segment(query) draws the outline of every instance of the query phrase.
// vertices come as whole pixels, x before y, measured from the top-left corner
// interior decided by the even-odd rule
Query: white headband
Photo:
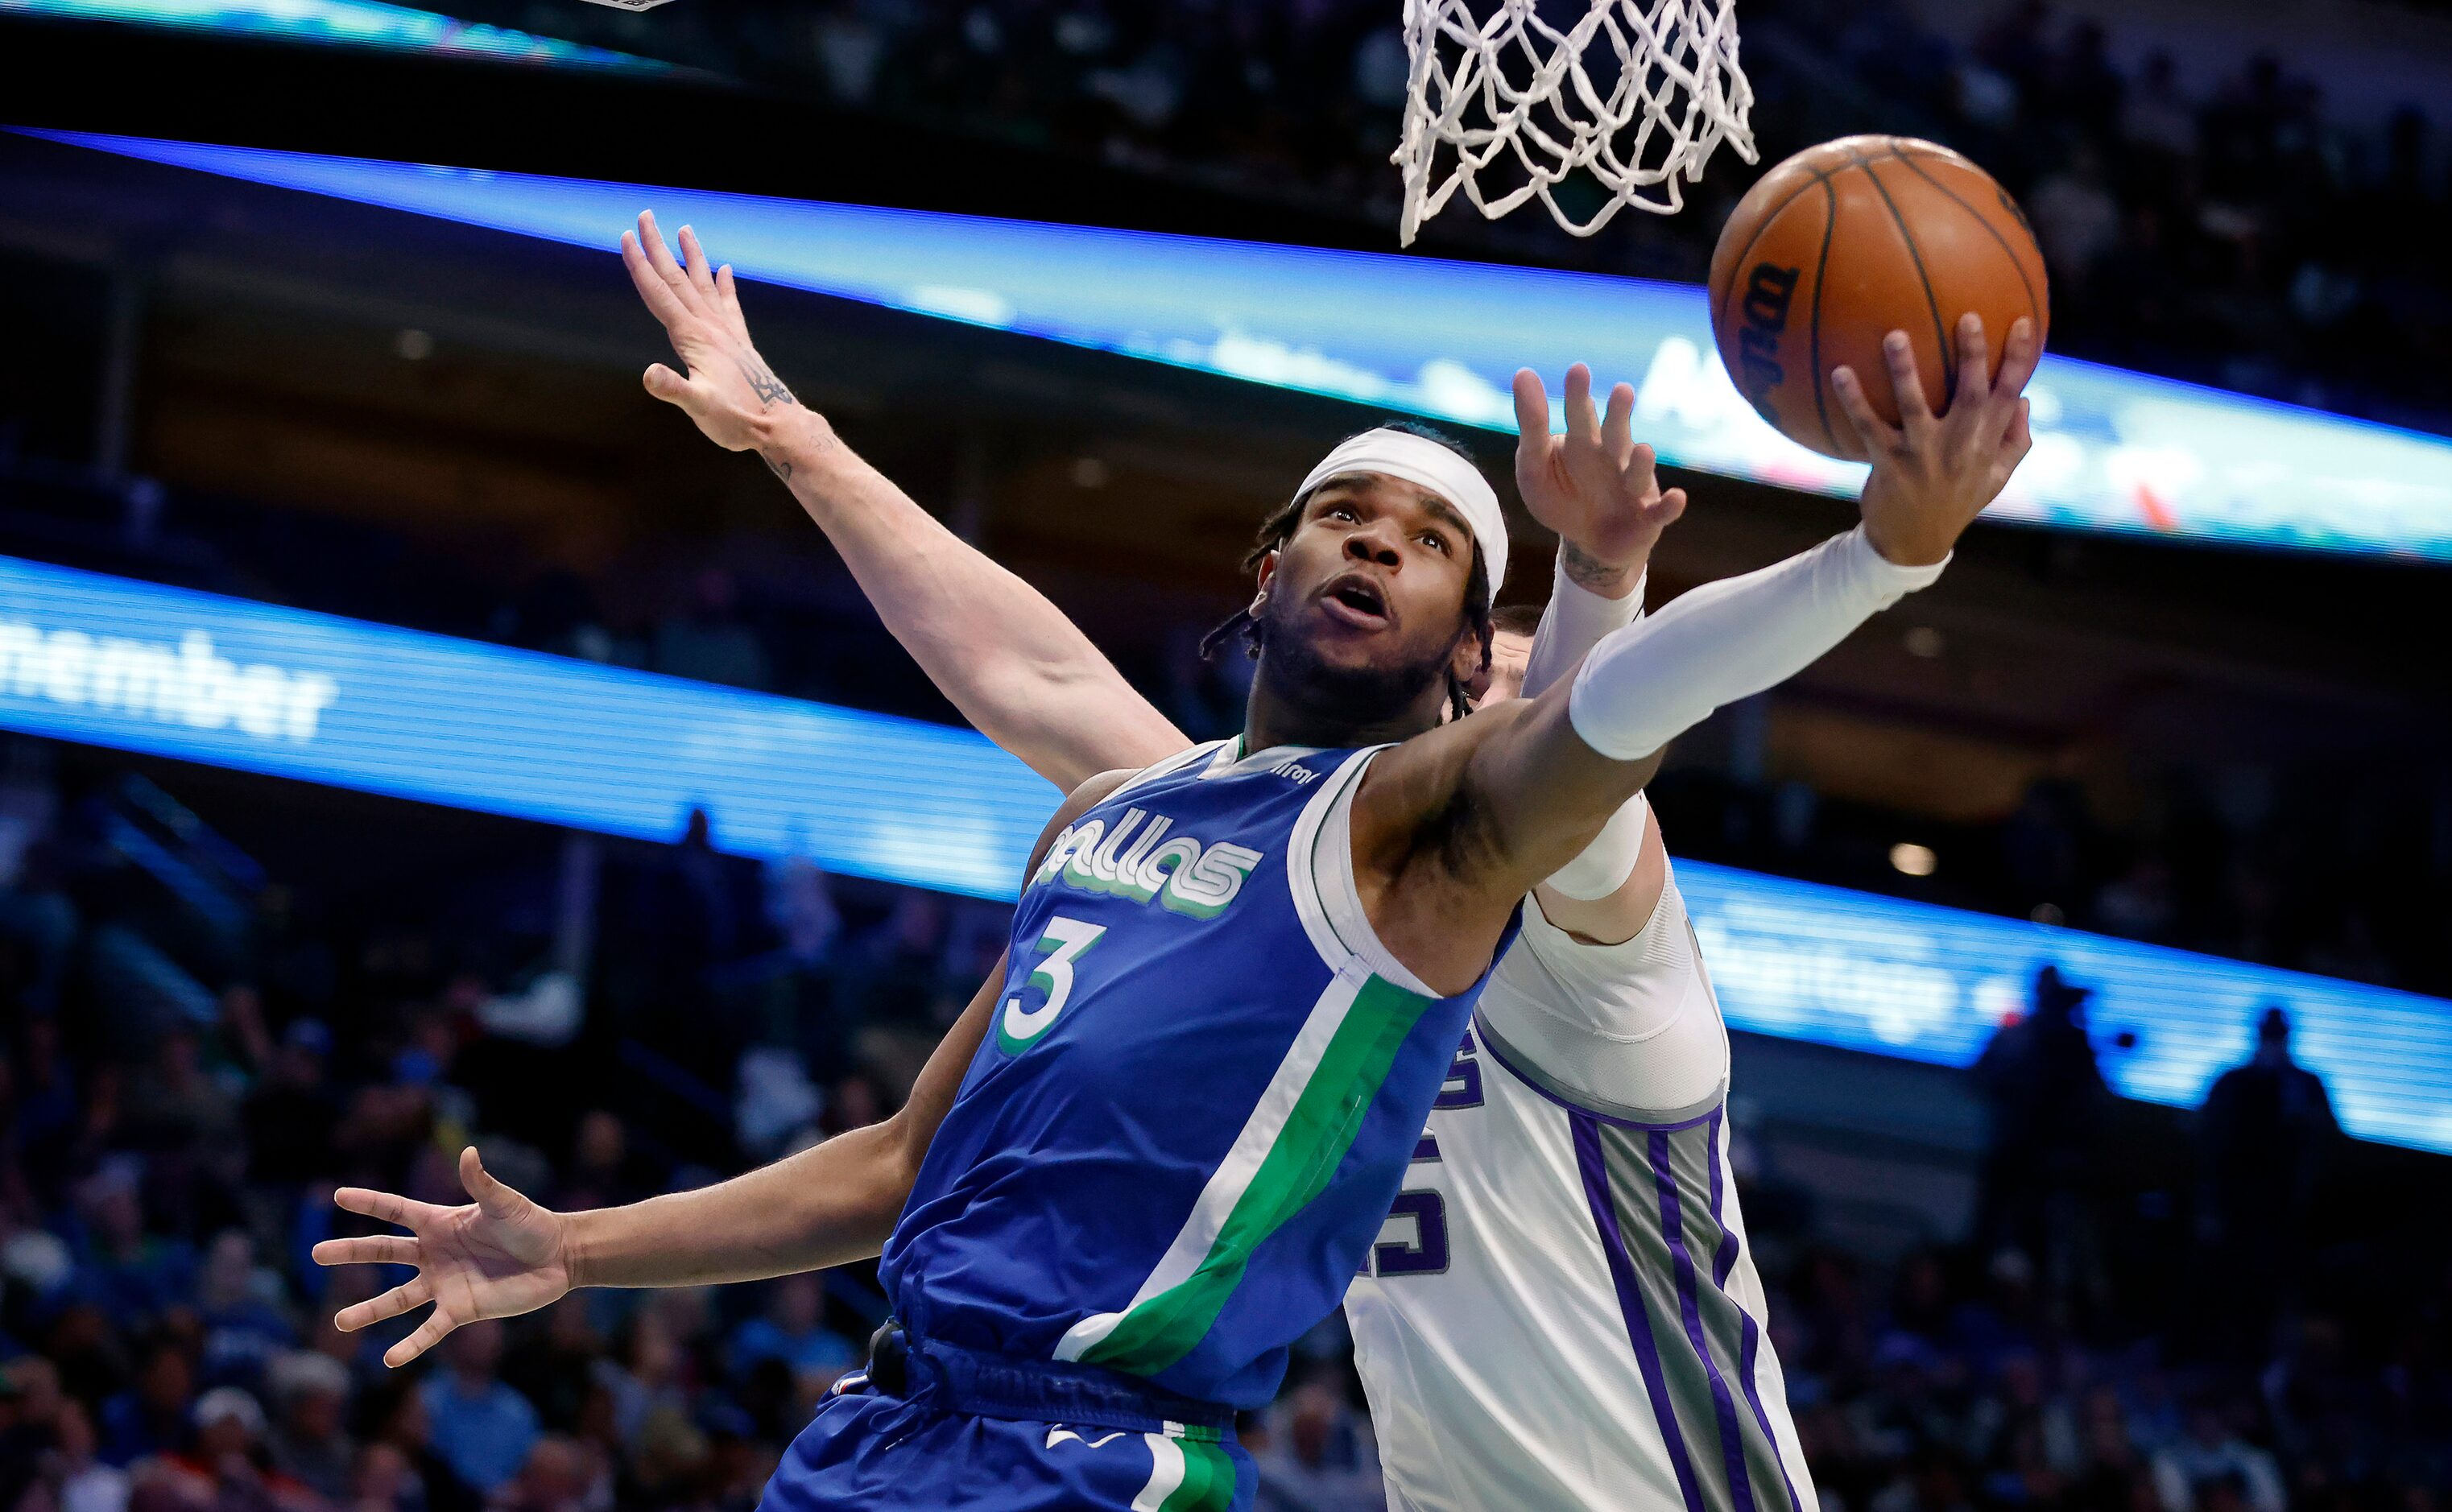
[[[1401,430],[1379,427],[1342,442],[1309,473],[1295,497],[1303,498],[1331,478],[1356,473],[1381,474],[1422,487],[1453,506],[1467,522],[1480,547],[1486,566],[1489,593],[1493,602],[1505,577],[1508,561],[1508,539],[1503,515],[1494,491],[1473,462],[1432,440]]]

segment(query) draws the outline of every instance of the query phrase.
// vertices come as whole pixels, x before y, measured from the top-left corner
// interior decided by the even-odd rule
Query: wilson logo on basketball
[[[1759,408],[1786,377],[1779,359],[1779,340],[1787,325],[1792,300],[1802,270],[1763,262],[1753,269],[1742,307],[1744,323],[1740,332],[1739,388]]]

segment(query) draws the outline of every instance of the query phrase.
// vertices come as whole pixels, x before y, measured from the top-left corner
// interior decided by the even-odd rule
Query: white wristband
[[[1883,559],[1858,528],[1764,570],[1703,585],[1604,641],[1587,658],[1572,692],[1569,717],[1577,733],[1596,753],[1627,762],[1648,756],[1721,706],[1767,689],[1800,671],[1834,646],[1872,615],[1938,579],[1949,560],[1925,567],[1903,567]]]

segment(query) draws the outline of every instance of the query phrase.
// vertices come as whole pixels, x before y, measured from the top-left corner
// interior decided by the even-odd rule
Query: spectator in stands
[[[564,1437],[548,1436],[537,1439],[516,1479],[505,1484],[487,1503],[492,1512],[580,1512],[589,1505],[594,1478],[583,1446]]]
[[[184,1343],[168,1334],[156,1334],[147,1344],[137,1362],[132,1385],[105,1402],[102,1414],[102,1460],[122,1468],[152,1456],[175,1451],[185,1442],[193,1392],[194,1371]]]
[[[2315,1197],[2329,1152],[2340,1132],[2323,1081],[2292,1058],[2288,1011],[2277,1003],[2266,1005],[2258,1018],[2255,1049],[2249,1060],[2215,1078],[2200,1112],[2203,1234],[2210,1248],[2208,1274],[2217,1281],[2249,1347],[2261,1347],[2277,1310],[2288,1302],[2306,1250]]]
[[[767,1310],[741,1325],[731,1340],[730,1363],[735,1374],[746,1377],[760,1361],[781,1361],[801,1380],[827,1386],[860,1357],[854,1342],[821,1325],[823,1293],[818,1276],[801,1275],[782,1278],[770,1284]]]
[[[226,1509],[229,1512],[308,1512],[314,1497],[305,1486],[264,1463],[261,1441],[266,1424],[261,1406],[249,1393],[232,1385],[210,1390],[198,1400],[193,1410],[194,1429],[185,1449],[140,1464],[130,1475],[138,1498],[148,1484],[166,1487],[183,1505]]]
[[[2107,1093],[2082,1012],[2091,991],[2067,983],[2056,966],[2045,965],[2034,977],[2028,1013],[1999,1028],[1974,1067],[1974,1080],[1988,1112],[1976,1232],[1979,1253],[2015,1248],[2043,1268],[2046,1292],[2059,1305],[2076,1302],[2078,1289],[2093,1287],[2092,1202],[2097,1132]]]
[[[1367,1429],[1343,1398],[1326,1381],[1315,1380],[1298,1386],[1283,1404],[1262,1451],[1254,1453],[1260,1484],[1255,1512],[1379,1512],[1386,1502]]]
[[[498,1378],[503,1347],[503,1325],[487,1320],[456,1330],[443,1347],[444,1367],[428,1378],[421,1391],[431,1424],[435,1450],[463,1484],[479,1493],[491,1493],[521,1471],[541,1430],[537,1413],[527,1400]]]
[[[332,1138],[340,1112],[326,1077],[326,1063],[331,1048],[331,1033],[318,1018],[301,1017],[289,1023],[271,1060],[268,1074],[244,1103],[241,1112],[252,1179],[280,1188],[295,1188],[333,1170]]]
[[[358,1449],[345,1424],[351,1385],[346,1366],[322,1353],[292,1351],[273,1360],[266,1375],[276,1420],[266,1436],[272,1467],[336,1504],[346,1501],[357,1473]]]
[[[257,1268],[253,1241],[244,1230],[228,1229],[214,1238],[196,1281],[195,1306],[203,1333],[200,1371],[207,1384],[259,1385],[266,1365],[276,1355],[296,1343],[296,1331],[288,1317],[268,1298],[278,1294],[278,1279]]]
[[[2164,1512],[2285,1512],[2284,1487],[2272,1455],[2244,1441],[2232,1431],[2219,1404],[2208,1400],[2190,1410],[2186,1437],[2154,1456],[2151,1475]],[[2230,1499],[2227,1508],[2221,1498],[2225,1491]]]

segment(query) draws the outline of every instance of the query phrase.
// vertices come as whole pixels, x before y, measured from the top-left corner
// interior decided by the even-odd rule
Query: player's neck
[[[1309,685],[1298,679],[1272,677],[1265,656],[1247,700],[1244,747],[1247,754],[1280,746],[1349,748],[1400,741],[1437,727],[1448,697],[1442,678],[1394,707],[1373,709],[1348,692]]]

